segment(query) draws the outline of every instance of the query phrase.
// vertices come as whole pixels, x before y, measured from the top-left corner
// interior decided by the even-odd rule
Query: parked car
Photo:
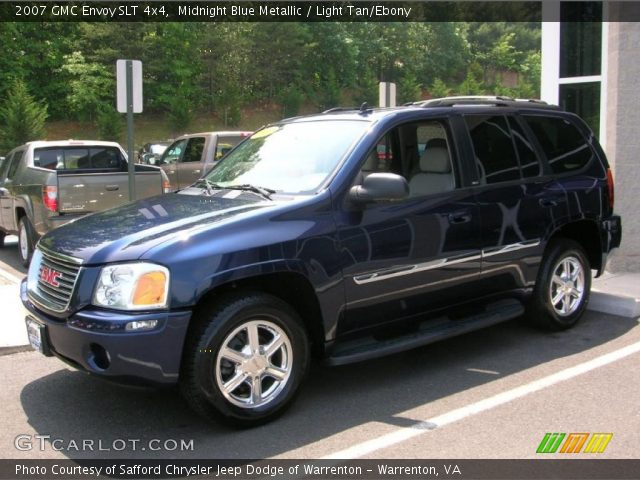
[[[229,131],[225,132],[207,132],[183,135],[179,137],[166,149],[157,163],[167,174],[173,189],[181,189],[190,185],[206,173],[227,153],[235,146],[249,136],[252,132],[240,131]]]
[[[157,141],[155,142],[149,142],[143,145],[143,146],[138,153],[138,163],[153,165],[157,164],[163,153],[171,143],[171,141]]]
[[[47,234],[40,241],[20,296],[29,313],[26,322],[32,346],[47,355],[55,355],[76,367],[113,380],[179,386],[192,408],[203,416],[252,426],[272,419],[290,404],[307,372],[312,354],[334,365],[361,361],[417,347],[524,315],[537,325],[556,330],[571,328],[581,318],[589,299],[592,270],[602,274],[609,252],[621,243],[621,219],[614,212],[614,185],[606,157],[592,132],[579,117],[543,103],[493,97],[441,99],[398,108],[336,111],[281,121],[261,130],[234,149],[201,180],[178,193],[152,198],[86,217]]]
[[[39,141],[27,143],[11,151],[0,168],[0,201],[2,215],[0,219],[0,237],[3,243],[6,234],[17,234],[21,261],[28,266],[37,239],[49,230],[90,213],[111,208],[129,202],[127,156],[118,143],[86,140],[82,141]],[[143,198],[163,193],[164,189],[168,190],[167,176],[157,167],[136,165],[136,197]]]

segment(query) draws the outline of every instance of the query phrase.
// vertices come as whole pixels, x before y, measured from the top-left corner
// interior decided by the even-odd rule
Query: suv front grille
[[[81,267],[81,260],[48,251],[39,247],[34,254],[32,261],[37,263],[30,268],[29,276],[37,275],[37,279],[29,279],[30,288],[28,293],[31,300],[38,305],[55,312],[64,312],[68,307]]]

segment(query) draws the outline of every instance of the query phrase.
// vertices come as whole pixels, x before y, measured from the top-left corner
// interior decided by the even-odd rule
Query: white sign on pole
[[[396,107],[396,84],[391,82],[379,82],[379,107]]]
[[[132,89],[133,113],[141,113],[143,109],[142,78],[142,62],[138,60],[130,60],[132,64]],[[126,78],[127,60],[121,59],[116,63],[117,83],[117,111],[121,113],[127,113],[127,83]]]

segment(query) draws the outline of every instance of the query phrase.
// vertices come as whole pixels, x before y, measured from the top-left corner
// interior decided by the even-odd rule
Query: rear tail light
[[[610,209],[613,210],[614,208],[614,183],[612,173],[610,168],[607,168],[607,180],[608,200]]]
[[[56,186],[43,186],[42,189],[43,205],[49,210],[53,212],[58,212],[58,190]]]
[[[170,193],[171,191],[171,186],[169,181],[168,180],[164,180],[163,183],[163,193]]]

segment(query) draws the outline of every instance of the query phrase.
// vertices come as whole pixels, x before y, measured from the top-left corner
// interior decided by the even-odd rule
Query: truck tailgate
[[[129,202],[128,174],[124,172],[74,174],[57,173],[58,188],[59,210],[62,213],[89,213],[104,210]],[[162,194],[162,177],[159,171],[147,171],[145,172],[136,172],[135,176],[136,186],[136,199]]]

